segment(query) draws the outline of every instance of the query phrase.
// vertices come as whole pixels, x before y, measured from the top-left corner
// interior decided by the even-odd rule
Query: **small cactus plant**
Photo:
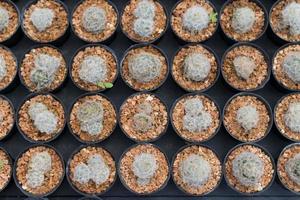
[[[289,31],[291,35],[299,35],[300,33],[300,3],[294,2],[290,2],[290,3],[286,5],[281,14],[282,16],[282,23],[281,21],[282,28],[289,28]]]
[[[285,165],[285,170],[290,178],[297,184],[300,185],[300,153],[297,153],[293,158],[289,158]]]
[[[55,16],[55,12],[51,9],[47,8],[35,8],[31,14],[30,19],[35,28],[40,32],[47,31],[45,30],[51,26]]]
[[[149,103],[145,102],[141,104],[140,104],[137,109],[138,113],[136,113],[133,117],[133,129],[139,132],[146,132],[152,128],[153,124],[153,119],[151,115],[152,111],[152,105]]]
[[[104,31],[107,23],[106,13],[104,9],[100,7],[92,6],[90,6],[84,11],[82,21],[82,25],[86,31],[96,34],[100,33]]]
[[[294,103],[290,103],[287,111],[284,116],[284,121],[286,125],[291,131],[295,132],[300,133],[300,102],[292,102]]]
[[[192,33],[192,34],[196,34],[207,28],[210,22],[210,17],[208,11],[203,7],[199,5],[194,5],[186,10],[184,14],[183,13],[182,22],[183,28]]]
[[[283,70],[288,77],[294,82],[296,83],[300,83],[300,52],[292,52],[288,54],[284,59],[282,67],[283,67]]]
[[[256,68],[256,66],[255,61],[251,58],[247,56],[236,56],[233,61],[233,66],[238,77],[239,77],[245,80],[249,80],[250,77]]]
[[[134,16],[137,18],[142,18],[146,19],[149,18],[153,19],[155,16],[155,12],[156,8],[154,3],[152,1],[146,0],[140,0],[137,5],[135,10],[134,11]]]
[[[9,13],[5,8],[1,7],[0,8],[0,32],[2,32],[8,27],[9,23]]]
[[[200,53],[193,53],[189,55],[184,59],[184,75],[189,79],[193,81],[201,81],[205,80],[208,76],[210,72],[211,68],[211,65],[209,59],[204,55]]]
[[[246,7],[239,7],[241,8],[236,8],[233,13],[231,24],[231,25],[235,32],[239,33],[240,34],[244,34],[248,32],[252,29],[256,19],[255,17],[255,13],[252,8]]]
[[[241,125],[243,129],[247,132],[256,127],[259,121],[259,114],[256,108],[257,107],[255,107],[251,105],[248,105],[240,107],[237,111],[236,116],[236,118],[237,122]]]
[[[2,80],[7,74],[7,69],[5,59],[4,60],[3,56],[0,55],[0,80]]]
[[[150,19],[139,18],[134,21],[133,29],[135,33],[142,37],[150,37],[154,30],[154,20]]]

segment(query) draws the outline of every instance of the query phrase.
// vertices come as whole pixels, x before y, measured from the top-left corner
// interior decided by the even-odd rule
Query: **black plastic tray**
[[[125,199],[136,200],[134,199],[168,200],[181,199],[199,199],[199,197],[188,197],[177,188],[171,179],[166,188],[150,197],[145,198],[137,197],[123,187],[118,179],[110,191],[103,195],[103,199],[116,200]],[[118,126],[114,133],[106,140],[99,144],[109,150],[117,160],[124,150],[134,143],[125,136]],[[214,138],[205,144],[213,148],[223,160],[228,150],[239,143],[228,134],[222,125],[220,130]],[[276,160],[282,149],[291,142],[281,136],[274,126],[268,136],[259,143],[268,150]],[[54,141],[50,143],[63,155],[66,162],[71,154],[80,144],[69,132],[66,127],[64,132]],[[173,154],[186,143],[179,138],[169,125],[167,133],[155,143],[163,149],[171,160]],[[185,93],[172,79],[170,75],[162,87],[154,92],[163,99],[167,104],[169,108],[176,99]],[[228,99],[236,93],[224,81],[221,76],[216,84],[206,93],[216,100],[216,101],[222,109]],[[24,140],[20,133],[15,129],[10,137],[0,142],[0,146],[4,147],[14,158],[23,150],[31,144]],[[104,92],[113,102],[118,108],[125,99],[134,92],[118,77],[114,87],[111,90]],[[261,194],[259,198],[254,198],[261,200],[269,197],[272,199],[298,199],[299,197],[285,189],[276,177],[276,179],[272,186],[266,191]],[[60,92],[55,93],[62,101],[68,109],[75,98],[84,93],[75,87],[68,76],[67,82]],[[283,91],[279,90],[273,77],[270,81],[263,89],[256,92],[265,98],[273,108],[277,100],[285,94]],[[176,51],[180,46],[169,27],[167,31],[158,45],[167,55],[170,61]],[[215,191],[208,195],[214,200],[246,199],[250,197],[243,197],[228,187],[223,179],[221,184]],[[223,39],[220,28],[213,37],[204,43],[215,50],[220,59],[225,51],[230,45]],[[75,200],[81,197],[70,187],[65,178],[62,184],[54,194],[48,199],[58,199]],[[120,60],[124,52],[132,43],[122,34],[120,29],[118,29],[116,38],[109,46],[113,49]],[[60,47],[67,59],[69,61],[78,48],[85,44],[72,34],[65,43]],[[11,100],[16,108],[29,93],[20,83],[17,87],[5,95]],[[11,199],[25,199],[25,197],[12,180],[9,185],[0,195],[0,200]],[[10,48],[16,55],[20,60],[25,51],[35,44],[30,41],[23,35],[22,39],[14,46]],[[273,41],[265,34],[262,38],[255,43],[259,45],[266,50],[271,57],[280,46]],[[176,0],[161,0],[169,13]],[[127,0],[112,0],[117,6],[120,12]],[[261,0],[268,10],[269,10],[275,1],[273,0]],[[77,1],[75,0],[64,0],[71,11]],[[225,0],[212,0],[219,11]],[[27,0],[20,0],[15,2],[21,11]]]

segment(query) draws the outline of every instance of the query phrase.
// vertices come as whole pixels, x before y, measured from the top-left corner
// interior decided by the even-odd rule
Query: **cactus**
[[[150,115],[143,113],[138,113],[133,116],[133,126],[134,130],[135,130],[139,132],[146,132],[152,128],[153,124],[153,120],[151,116],[152,115]]]
[[[295,103],[290,103],[287,111],[284,116],[284,121],[286,125],[291,131],[295,132],[300,133],[300,102],[293,102]]]
[[[285,56],[282,66],[284,72],[293,82],[297,83],[300,83],[300,52],[292,52]]]
[[[240,183],[241,184],[248,187],[259,187],[260,185],[260,181],[264,172],[264,163],[262,159],[257,155],[251,152],[242,152],[242,153],[235,157],[233,161],[232,162],[232,167],[233,175]]]
[[[74,180],[80,183],[80,184],[84,184],[88,183],[91,177],[91,173],[89,167],[85,164],[83,163],[78,164],[75,168],[74,173]]]
[[[136,18],[142,18],[147,19],[152,18],[152,20],[155,16],[155,5],[152,1],[146,0],[140,0],[137,5],[133,13]]]
[[[7,73],[7,69],[5,59],[4,60],[3,56],[0,55],[0,80],[1,80],[5,77]]]
[[[255,11],[248,7],[239,7],[241,8],[236,8],[233,13],[231,24],[231,25],[235,32],[239,33],[240,34],[244,34],[248,32],[252,29],[256,19],[255,16]]]
[[[102,8],[94,6],[90,6],[85,10],[83,14],[82,25],[86,31],[96,34],[103,32],[105,29],[107,21],[106,14],[105,10]]]
[[[204,8],[199,5],[195,5],[187,9],[183,15],[182,20],[182,24],[185,29],[193,34],[196,34],[207,28],[210,22],[210,17],[208,11]]]
[[[35,8],[31,14],[30,19],[35,28],[40,32],[47,31],[45,30],[51,26],[55,16],[55,12],[51,9],[47,8]]]
[[[198,115],[202,113],[200,112],[202,112],[204,108],[203,103],[202,101],[196,98],[192,98],[190,99],[189,99],[184,102],[184,106],[185,112],[190,114],[193,115]]]
[[[105,60],[99,56],[94,56],[96,55],[92,56],[89,56],[85,57],[80,66],[79,73],[79,78],[84,81],[89,83],[97,85],[100,82],[106,81],[108,72],[107,65],[107,64]]]
[[[5,8],[1,7],[0,8],[0,32],[2,32],[8,27],[9,23],[9,13]]]
[[[200,53],[193,53],[189,55],[184,59],[184,74],[186,77],[187,78],[192,80],[193,81],[204,81],[207,77],[209,74],[211,69],[211,65],[209,59],[204,55]]]
[[[134,157],[134,160],[132,164],[132,170],[134,174],[137,178],[137,183],[142,186],[148,184],[153,176],[154,176],[156,171],[158,168],[158,166],[154,155],[149,153],[142,153]]]
[[[137,80],[138,82],[145,83],[152,81],[157,78],[160,74],[162,69],[162,64],[158,56],[155,55],[150,53],[142,52],[130,58],[128,65],[129,65],[129,72],[133,79]]]
[[[286,163],[285,166],[285,170],[290,178],[291,179],[297,184],[300,185],[300,153],[299,153],[294,156],[294,157],[289,159]]]
[[[180,165],[179,169],[180,175],[184,183],[188,184],[190,186],[195,187],[199,187],[206,183],[210,177],[211,175],[211,168],[210,163],[201,156],[195,154],[191,154],[180,163]]]
[[[234,68],[237,75],[238,76],[243,79],[248,81],[251,75],[254,71],[256,67],[255,61],[251,58],[247,56],[238,56],[234,58],[233,63]]]
[[[247,132],[256,127],[259,121],[259,114],[257,110],[254,106],[250,105],[246,105],[241,107],[237,110],[236,117],[237,122],[241,125],[246,132]]]
[[[153,19],[149,19],[139,18],[135,20],[133,25],[133,29],[135,33],[142,37],[149,37],[153,33],[155,25]]]
[[[281,21],[282,28],[289,28],[289,31],[291,35],[299,35],[300,33],[300,3],[294,2],[290,2],[292,3],[287,4],[281,13],[282,17],[282,23]]]

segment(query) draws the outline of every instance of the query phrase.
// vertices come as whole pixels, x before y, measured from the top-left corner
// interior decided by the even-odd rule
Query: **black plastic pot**
[[[65,174],[65,166],[63,158],[61,154],[53,147],[49,145],[43,144],[36,144],[29,147],[24,150],[17,156],[15,161],[14,164],[13,175],[14,181],[16,185],[23,194],[29,197],[36,199],[36,198],[40,200],[40,199],[45,200],[47,200],[43,198],[52,194],[58,189],[62,182],[64,178]],[[59,183],[57,185],[54,189],[42,195],[35,195],[31,193],[24,190],[20,184],[17,178],[17,163],[21,156],[30,149],[32,148],[39,147],[37,146],[42,146],[54,150],[59,157],[61,161],[63,170],[63,173]]]
[[[29,92],[36,93],[43,93],[50,92],[54,93],[62,89],[66,81],[68,74],[68,64],[66,59],[64,56],[63,52],[58,48],[52,45],[48,44],[39,44],[34,46],[33,46],[28,49],[22,57],[21,60],[20,65],[18,69],[18,73],[19,79],[21,83]],[[48,90],[48,89],[41,91],[39,91],[37,92],[28,87],[28,85],[26,84],[24,79],[22,75],[21,74],[21,66],[27,54],[29,54],[32,50],[40,48],[44,48],[42,47],[47,47],[52,48],[58,51],[62,56],[64,58],[66,70],[67,71],[65,75],[64,79],[60,85],[56,88],[52,90]]]
[[[131,3],[131,0],[128,0],[124,7],[123,6],[122,11],[120,17],[120,27],[122,32],[133,44],[135,43],[148,44],[152,43],[154,44],[158,44],[160,40],[161,40],[165,33],[168,29],[169,23],[169,18],[167,10],[165,8],[163,3],[158,0],[156,0],[154,1],[158,3],[163,7],[166,17],[166,25],[164,30],[160,35],[159,37],[154,39],[147,42],[140,41],[136,39],[129,37],[129,35],[124,31],[122,23],[122,17],[124,13],[125,8]]]
[[[14,107],[12,103],[6,96],[2,95],[0,95],[0,100],[1,98],[3,99],[9,103],[11,108],[12,108],[13,114],[13,118],[14,118],[12,127],[11,128],[9,131],[4,137],[0,138],[0,141],[6,140],[12,133],[15,127],[15,122],[16,120],[15,115],[16,117],[15,112],[15,111]]]
[[[267,109],[270,117],[270,121],[269,122],[268,127],[264,136],[258,139],[254,140],[250,142],[247,142],[242,140],[238,138],[232,134],[231,133],[225,125],[224,126],[225,129],[229,135],[235,139],[241,142],[252,143],[257,142],[264,139],[270,132],[272,128],[273,124],[273,116],[271,107],[267,101],[261,96],[257,94],[253,93],[245,92],[241,92],[231,97],[226,103],[223,109],[223,125],[224,123],[225,113],[228,106],[231,102],[231,101],[240,96],[252,96],[258,98],[259,101],[263,102]]]
[[[135,144],[131,146],[124,151],[120,157],[118,164],[118,168],[117,166],[118,171],[118,175],[121,182],[124,187],[129,191],[136,195],[141,196],[152,195],[164,189],[167,185],[171,175],[170,174],[171,168],[170,164],[166,155],[161,149],[161,148],[154,144],[150,143],[138,143],[140,144]],[[149,145],[153,146],[153,147],[158,149],[161,153],[163,153],[166,160],[168,164],[168,170],[169,168],[168,176],[164,184],[157,190],[151,193],[139,193],[135,191],[130,188],[129,187],[126,183],[121,174],[121,161],[124,157],[127,152],[136,147],[142,145]]]
[[[219,106],[216,101],[212,99],[209,95],[202,93],[188,93],[190,94],[185,94],[177,99],[176,99],[171,108],[170,114],[169,119],[170,117],[171,124],[173,128],[173,129],[180,138],[188,142],[193,143],[201,143],[210,140],[219,132],[222,122],[222,112]],[[192,96],[203,96],[207,98],[213,102],[217,108],[219,112],[219,124],[217,128],[214,133],[208,139],[201,141],[190,140],[181,136],[179,132],[176,128],[174,124],[172,114],[173,116],[173,111],[177,103],[181,100],[185,98],[189,97]]]
[[[223,78],[227,84],[228,85],[229,85],[232,90],[239,92],[253,92],[261,89],[265,87],[265,85],[269,82],[271,75],[270,59],[266,51],[259,46],[253,43],[244,42],[240,42],[233,45],[229,48],[226,51],[223,55],[221,62],[221,73]],[[223,69],[223,67],[227,54],[231,51],[240,46],[249,46],[254,48],[261,52],[263,55],[267,64],[267,76],[263,82],[257,88],[251,89],[239,89],[235,87],[226,79]]]
[[[70,34],[69,13],[68,7],[67,7],[65,3],[60,0],[54,0],[63,6],[68,15],[67,20],[68,18],[68,24],[66,29],[64,33],[58,38],[52,41],[47,41],[45,42],[41,41],[37,41],[32,38],[31,37],[27,32],[24,26],[23,22],[25,13],[28,8],[33,4],[34,4],[40,0],[30,0],[24,7],[22,11],[21,24],[21,26],[22,30],[26,37],[36,43],[41,43],[45,44],[46,43],[51,44],[56,46],[60,46],[64,44],[65,40],[66,41]]]
[[[211,189],[211,190],[207,192],[202,194],[203,195],[197,195],[191,194],[189,193],[177,184],[174,178],[174,172],[173,174],[174,167],[174,163],[176,159],[177,155],[187,148],[194,146],[197,146],[209,149],[210,150],[214,153],[219,160],[220,161],[220,165],[222,165],[222,161],[221,161],[219,156],[218,155],[214,150],[209,147],[205,145],[189,144],[184,146],[183,146],[173,155],[171,167],[172,167],[171,172],[173,181],[178,189],[184,193],[185,194],[189,196],[195,196],[193,197],[201,196],[205,196],[209,194],[218,188],[219,184],[220,185],[223,178],[223,175],[222,170],[221,173],[222,173],[220,179],[215,187]],[[222,166],[221,167],[222,169]]]
[[[163,102],[161,98],[155,94],[148,92],[139,92],[131,95],[124,101],[120,107],[118,117],[118,123],[121,130],[127,138],[137,143],[141,143],[154,142],[160,139],[166,132],[168,128],[169,122],[169,115],[168,117],[168,121],[163,132],[157,137],[156,138],[145,141],[141,141],[137,139],[130,137],[123,128],[120,118],[121,118],[121,113],[125,103],[126,103],[126,101],[136,96],[146,94],[152,95],[159,99],[161,103],[165,106],[167,112],[168,114],[168,109],[167,105]]]
[[[76,37],[77,37],[81,40],[87,43],[100,43],[100,42],[104,44],[109,44],[115,39],[117,32],[117,28],[119,24],[119,13],[117,8],[115,4],[109,0],[106,0],[106,2],[110,4],[113,8],[117,14],[117,19],[116,28],[112,34],[111,36],[106,39],[100,41],[94,42],[92,42],[81,37],[78,34],[75,30],[73,25],[72,20],[74,13],[80,4],[81,5],[85,0],[79,0],[74,7],[72,13],[70,21],[72,31]]]
[[[222,31],[222,35],[227,42],[231,44],[238,42],[253,42],[259,39],[264,35],[267,30],[269,23],[269,19],[267,10],[264,5],[259,1],[261,0],[251,0],[251,2],[253,2],[257,5],[263,10],[264,14],[264,26],[262,31],[258,36],[258,37],[253,40],[249,41],[238,41],[232,38],[228,35],[225,32],[222,27],[222,25],[220,25]],[[223,5],[220,11],[220,15],[222,15],[225,8],[235,0],[227,0]]]
[[[214,86],[217,81],[218,81],[220,74],[220,65],[219,58],[215,51],[206,45],[203,44],[191,43],[183,46],[177,50],[172,59],[171,70],[171,75],[173,79],[180,88],[181,88],[187,92],[203,92],[207,91]],[[176,80],[173,73],[174,68],[173,65],[175,58],[180,51],[185,48],[187,48],[191,46],[198,46],[196,45],[200,45],[214,55],[215,58],[217,63],[217,74],[215,79],[210,86],[204,89],[200,90],[194,90],[182,87]]]
[[[3,147],[0,147],[0,150],[4,152],[5,152],[6,155],[8,159],[9,164],[11,167],[11,171],[9,175],[9,180],[7,182],[0,191],[1,192],[8,186],[11,181],[13,174],[13,169],[14,169],[12,157],[10,155]]]
[[[118,118],[117,115],[117,109],[115,105],[113,103],[108,97],[103,94],[97,93],[85,93],[87,94],[83,94],[76,98],[72,103],[69,110],[68,115],[67,122],[68,128],[70,132],[75,138],[76,139],[80,142],[85,144],[92,145],[99,143],[107,139],[114,131],[117,125],[117,121],[114,126],[114,127],[111,132],[107,137],[100,140],[92,141],[85,141],[83,140],[78,136],[74,133],[70,123],[70,115],[72,111],[73,107],[77,101],[87,96],[91,96],[98,95],[108,100],[113,106],[116,113],[116,118]]]
[[[136,44],[129,47],[124,53],[121,60],[120,65],[120,71],[121,77],[123,81],[129,87],[134,90],[138,92],[150,92],[156,90],[164,84],[168,77],[169,73],[169,63],[167,55],[165,54],[163,50],[156,46],[152,44],[144,43],[140,43],[142,44]],[[147,47],[145,46],[149,46],[159,51],[165,58],[167,67],[167,71],[165,76],[163,80],[162,80],[160,84],[159,84],[155,87],[151,89],[146,90],[148,89],[143,90],[143,89],[134,88],[134,86],[130,85],[123,75],[123,64],[127,56],[130,51],[138,48]]]
[[[224,178],[228,186],[233,190],[241,195],[246,196],[258,196],[271,187],[275,179],[276,175],[276,169],[275,162],[271,154],[263,147],[257,144],[253,143],[242,143],[237,145],[231,149],[229,151],[226,155],[224,161],[223,166],[223,170]],[[226,175],[227,174],[226,172],[225,165],[231,153],[236,149],[245,145],[250,145],[261,149],[270,159],[271,160],[274,171],[273,174],[272,179],[268,185],[262,190],[254,193],[244,193],[238,190],[233,186],[235,185],[231,185]]]
[[[115,82],[118,77],[119,69],[118,58],[113,50],[109,47],[105,45],[101,44],[86,44],[78,49],[74,54],[71,59],[69,65],[69,76],[71,79],[74,85],[79,89],[86,92],[102,92],[109,89],[104,88],[100,89],[99,89],[95,91],[90,91],[78,85],[75,81],[73,76],[72,75],[73,63],[74,59],[80,51],[84,51],[86,48],[91,47],[98,47],[103,48],[108,51],[112,54],[116,62],[117,67],[116,74],[112,82],[112,83],[116,83]]]
[[[173,11],[175,10],[179,3],[183,2],[181,1],[177,1],[177,2],[172,8],[170,14],[170,26],[174,35],[176,39],[179,44],[184,45],[188,43],[197,43],[201,42],[202,43],[208,40],[215,35],[218,30],[219,24],[219,15],[217,10],[214,4],[209,0],[205,0],[205,3],[208,3],[218,15],[217,16],[217,24],[215,29],[213,33],[212,32],[212,36],[202,41],[193,42],[186,40],[182,39],[174,30],[173,26],[172,25],[172,19]]]
[[[17,128],[19,133],[21,133],[21,134],[25,140],[31,143],[39,144],[40,145],[44,145],[44,143],[48,143],[58,138],[63,131],[64,131],[66,123],[66,109],[64,105],[60,99],[54,95],[53,94],[45,93],[34,93],[27,95],[20,104],[15,115],[16,123]],[[49,95],[53,97],[54,99],[60,103],[64,110],[65,119],[63,123],[64,124],[60,131],[53,136],[53,137],[45,141],[37,141],[30,138],[24,133],[19,125],[19,113],[21,109],[21,108],[24,104],[27,101],[34,97],[38,96],[40,95]]]
[[[71,155],[68,160],[66,168],[66,174],[67,180],[69,184],[72,188],[75,191],[79,194],[84,196],[86,197],[81,199],[92,200],[99,200],[97,197],[102,195],[110,190],[114,184],[117,178],[117,170],[116,171],[116,173],[114,179],[112,183],[107,189],[100,193],[92,194],[88,194],[83,192],[76,188],[76,187],[72,182],[69,176],[70,175],[70,171],[69,169],[70,163],[74,156],[76,154],[82,149],[90,146],[87,145],[82,145],[76,149]],[[100,147],[93,145],[92,146],[94,147],[101,148],[108,152],[115,162],[116,163],[116,161],[112,154],[106,149],[104,147]],[[117,169],[116,164],[115,163],[116,170]]]

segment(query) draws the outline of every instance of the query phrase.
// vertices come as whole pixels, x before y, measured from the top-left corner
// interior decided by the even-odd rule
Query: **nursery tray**
[[[176,187],[171,179],[167,186],[161,191],[146,198],[135,196],[124,187],[118,179],[112,188],[101,197],[104,199],[114,200],[127,199],[133,200],[140,199],[171,200],[178,199],[182,200],[191,199],[199,199],[199,197],[188,197]],[[128,139],[121,131],[118,126],[113,134],[106,140],[98,144],[109,150],[117,160],[125,149],[135,143]],[[222,160],[223,160],[229,149],[240,143],[227,134],[223,126],[212,140],[204,143],[214,149]],[[64,131],[55,141],[50,143],[61,153],[66,163],[71,154],[80,144],[70,133],[66,127]],[[282,149],[291,142],[281,136],[279,132],[273,127],[269,135],[264,139],[258,143],[267,149],[273,156],[276,161]],[[175,152],[186,143],[176,135],[171,126],[169,125],[167,133],[157,141],[155,143],[165,151],[170,161]],[[157,90],[154,93],[161,97],[170,108],[172,104],[177,98],[186,93],[172,80],[170,74],[167,81]],[[0,146],[4,147],[11,155],[15,159],[17,155],[31,144],[24,139],[15,128],[13,132],[6,140],[0,142]],[[217,82],[207,93],[223,108],[227,100],[237,92],[232,90],[221,77]],[[120,76],[111,90],[104,92],[118,108],[127,97],[134,93],[122,80]],[[272,199],[296,199],[300,198],[283,187],[277,178],[270,188],[255,198],[260,200],[268,198]],[[84,93],[74,86],[69,76],[67,81],[61,90],[55,93],[62,101],[68,110],[75,98]],[[170,62],[174,54],[181,45],[176,39],[169,27],[162,39],[157,44],[167,55]],[[273,109],[277,100],[283,96],[285,92],[279,89],[272,77],[265,87],[256,93],[264,97],[270,104]],[[247,199],[241,195],[235,192],[229,187],[223,179],[219,187],[207,196],[208,199],[218,200],[241,199]],[[230,45],[222,36],[220,27],[216,34],[205,43],[214,50],[220,59],[225,51]],[[120,60],[123,54],[132,44],[118,28],[116,37],[109,46],[113,49]],[[75,200],[81,197],[73,190],[65,178],[62,184],[57,191],[52,194],[49,199],[57,199]],[[85,44],[72,33],[60,48],[69,62],[72,56],[78,48]],[[8,93],[5,94],[13,103],[16,109],[29,92],[18,82],[18,86]],[[12,180],[6,189],[0,193],[0,200],[13,199],[25,199],[25,197]],[[25,51],[35,44],[28,39],[23,34],[22,38],[16,45],[11,47],[12,50],[20,61]],[[255,42],[267,51],[270,57],[281,46],[273,41],[266,33],[262,38]],[[176,0],[161,0],[169,14]],[[125,0],[111,0],[116,4],[120,12],[126,2]],[[67,5],[71,12],[77,1],[75,0],[64,0]],[[219,12],[222,4],[226,1],[222,0],[212,0]],[[271,0],[262,0],[268,11],[275,1]],[[28,1],[26,0],[15,1],[20,11]]]

